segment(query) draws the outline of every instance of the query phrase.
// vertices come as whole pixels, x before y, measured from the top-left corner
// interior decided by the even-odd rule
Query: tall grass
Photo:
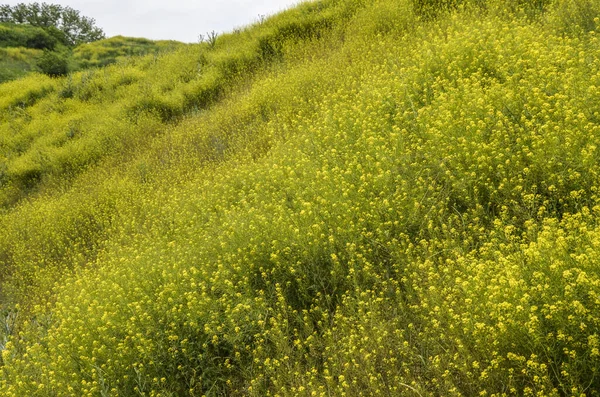
[[[42,55],[42,50],[19,47],[15,47],[13,48],[0,48],[0,83],[2,83],[23,77],[33,71],[37,71],[36,61]]]
[[[85,69],[96,67],[100,67],[116,63],[120,61],[125,61],[130,57],[147,55],[148,54],[158,54],[162,52],[172,51],[177,48],[183,46],[183,43],[172,41],[156,41],[140,38],[134,38],[119,36],[115,37],[77,46],[73,51],[73,60],[76,64],[78,68]]]

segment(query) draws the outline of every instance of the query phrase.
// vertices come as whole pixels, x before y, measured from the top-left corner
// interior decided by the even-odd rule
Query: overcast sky
[[[210,31],[225,32],[247,25],[256,21],[259,15],[269,15],[298,4],[301,0],[153,0],[38,0],[39,3],[45,2],[69,6],[80,11],[82,15],[95,19],[98,27],[102,28],[108,37],[119,35],[138,37],[143,37],[151,39],[170,39],[188,42],[197,42],[199,34],[203,34]],[[18,0],[0,0],[0,4],[32,3],[36,1]]]

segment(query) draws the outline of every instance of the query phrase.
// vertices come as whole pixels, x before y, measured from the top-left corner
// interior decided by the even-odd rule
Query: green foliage
[[[485,12],[498,13],[502,14],[507,13],[511,16],[519,16],[523,15],[532,20],[534,20],[545,14],[548,10],[558,0],[412,0],[414,12],[423,20],[430,20],[459,9],[469,9],[478,13]]]
[[[455,9],[465,1],[462,0],[413,0],[413,6],[416,14],[424,18],[433,18],[437,16],[441,13],[450,11]]]
[[[572,35],[577,35],[582,33],[595,32],[600,24],[597,18],[600,13],[600,3],[589,0],[559,0],[556,5],[556,12],[550,17],[553,23],[557,24],[562,32]]]
[[[133,56],[142,56],[150,54],[159,54],[163,52],[173,51],[184,44],[174,41],[155,41],[139,38],[132,38],[120,36],[116,36],[111,38],[81,45],[75,48],[73,52],[73,59],[79,66],[79,68],[86,69],[93,67],[101,67],[126,60]]]
[[[18,47],[12,48],[0,48],[0,83],[16,79],[24,76],[33,71],[37,71],[36,62],[37,60],[43,52],[40,50]]]
[[[67,6],[63,6],[55,4],[39,3],[20,3],[14,6],[6,5],[0,5],[0,22],[18,24],[27,24],[34,27],[38,27],[43,29],[66,45],[73,46],[83,43],[92,42],[104,38],[103,30],[95,26],[95,20],[81,15],[79,11]]]
[[[210,48],[214,48],[216,44],[218,36],[217,32],[213,31],[206,33],[206,36],[202,35],[199,36],[199,38],[200,42],[204,42],[206,39],[206,42],[209,46]]]
[[[600,81],[599,8],[582,0],[543,5],[544,13],[531,12],[539,3],[517,6],[488,3],[486,13],[469,6],[441,7],[433,18],[424,18],[411,0],[332,0],[307,3],[209,43],[181,47],[173,52],[124,59],[115,64],[54,79],[38,73],[0,86],[0,306],[0,394],[8,396],[181,395],[318,395],[522,396],[599,395],[600,343],[600,222]]]
[[[43,29],[29,25],[18,25],[2,23],[0,26],[0,47],[23,47],[35,49],[54,49],[58,42],[55,38]]]
[[[49,76],[53,77],[57,77],[66,75],[69,71],[69,62],[66,56],[57,52],[45,51],[41,57],[37,60],[37,66],[41,71]]]
[[[48,33],[51,29],[46,30],[28,25],[5,24],[0,24],[0,83],[23,77],[32,72],[43,72],[54,76],[63,75],[70,71],[74,71],[102,67],[119,62],[126,62],[132,57],[138,57],[153,54],[157,56],[164,53],[174,51],[185,44],[174,41],[157,41],[119,36],[90,43],[85,43],[76,47],[71,51],[63,46],[58,39]],[[53,50],[53,54],[40,51],[40,49]]]
[[[10,23],[0,23],[0,83],[16,79],[24,76],[31,72],[41,71],[56,75],[64,75],[66,71],[64,64],[66,60],[66,55],[58,40],[44,29],[28,25],[17,25]]]

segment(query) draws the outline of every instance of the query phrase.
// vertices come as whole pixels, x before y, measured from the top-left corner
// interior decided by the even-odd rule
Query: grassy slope
[[[164,40],[160,41],[156,41],[140,38],[135,38],[119,36],[115,36],[110,38],[78,46],[73,50],[73,60],[79,69],[88,69],[94,67],[101,67],[121,61],[133,56],[140,56],[150,54],[156,54],[166,51],[171,51],[185,44],[175,41],[170,41]]]
[[[370,2],[332,0],[303,5],[241,32],[219,38],[215,47],[191,46],[157,58],[152,56],[59,80],[36,76],[0,86],[2,174],[0,229],[4,335],[13,334],[2,350],[2,395],[200,395],[204,394],[363,395],[587,394],[599,391],[600,274],[597,252],[600,241],[598,178],[600,51],[597,27],[598,8],[593,1],[556,2],[545,15],[490,7],[487,13],[464,11],[421,23],[408,2],[385,0]]]
[[[0,83],[18,79],[25,76],[33,71],[37,70],[36,63],[37,58],[42,55],[43,51],[21,47],[17,47],[13,48],[0,48]]]
[[[43,53],[44,45],[51,47],[52,40],[42,29],[24,25],[14,25],[0,23],[0,83],[19,79],[33,72],[41,72],[36,63]],[[116,36],[111,38],[80,45],[73,49],[69,59],[70,70],[77,71],[101,67],[119,62],[126,62],[132,57],[147,55],[151,54],[156,55],[174,50],[186,45],[176,41],[154,41],[141,38],[136,38]],[[65,48],[60,51],[65,55]]]

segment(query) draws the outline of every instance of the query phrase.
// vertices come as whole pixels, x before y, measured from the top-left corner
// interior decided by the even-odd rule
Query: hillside
[[[163,40],[155,41],[146,39],[117,36],[88,43],[82,43],[72,48],[67,48],[55,37],[51,35],[41,28],[24,24],[18,25],[7,23],[0,23],[0,83],[18,79],[34,72],[40,73],[49,71],[41,64],[41,60],[47,52],[55,53],[59,59],[64,59],[67,71],[74,72],[106,66],[120,61],[125,62],[131,57],[137,57],[151,54],[156,55],[174,50],[186,44],[180,42]]]
[[[129,57],[156,54],[167,51],[171,51],[185,44],[180,42],[163,40],[155,41],[142,38],[135,38],[120,36],[116,36],[110,38],[80,45],[75,48],[73,52],[73,59],[79,69],[88,69],[94,67],[100,67],[115,63],[119,61],[127,60]]]
[[[307,3],[206,43],[184,46],[171,52],[132,58],[58,79],[36,74],[0,85],[0,395],[5,396],[306,396],[412,395],[417,396],[600,396],[600,204],[600,4],[594,0],[493,1],[389,0],[323,0]]]
[[[26,48],[24,47],[8,47],[6,48],[0,48],[0,83],[18,79],[25,76],[30,73],[38,71],[36,63],[37,59],[43,54],[42,50]]]
[[[43,53],[43,49],[52,50],[56,46],[57,40],[51,36],[42,29],[26,25],[17,25],[4,23],[0,23],[0,83],[20,78],[34,71],[40,71],[37,67],[37,61]]]

